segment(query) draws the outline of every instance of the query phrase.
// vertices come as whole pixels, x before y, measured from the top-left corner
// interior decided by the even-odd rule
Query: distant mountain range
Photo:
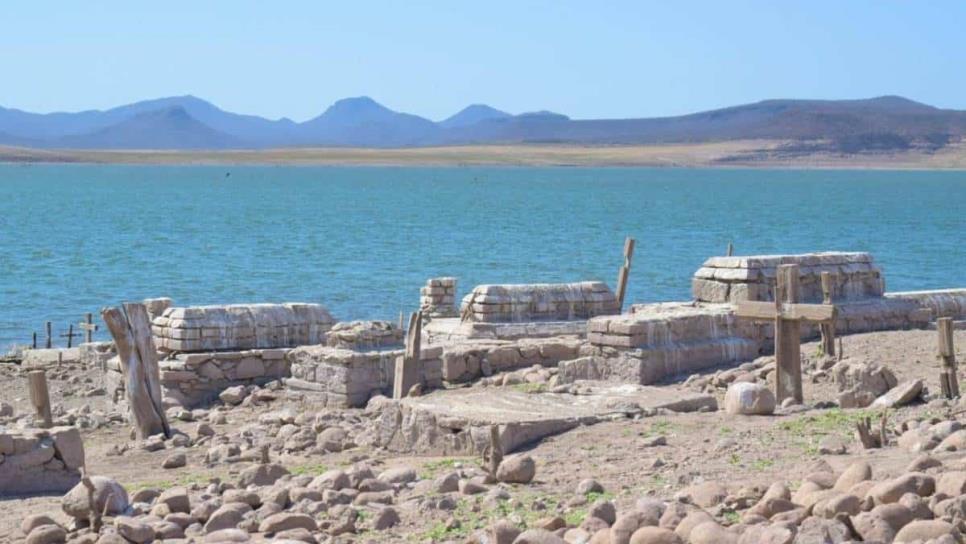
[[[228,112],[191,95],[138,102],[104,111],[39,114],[0,107],[0,145],[45,148],[88,149],[248,149],[276,147],[342,146],[381,148],[470,144],[564,143],[594,145],[689,143],[743,139],[784,140],[790,150],[855,152],[917,148],[936,149],[966,136],[966,111],[940,109],[897,96],[855,100],[772,100],[675,117],[630,119],[575,120],[561,114],[544,111],[514,115],[480,104],[472,105],[438,123],[419,116],[390,110],[368,97],[347,98],[336,102],[320,115],[301,124],[285,118],[277,120]]]

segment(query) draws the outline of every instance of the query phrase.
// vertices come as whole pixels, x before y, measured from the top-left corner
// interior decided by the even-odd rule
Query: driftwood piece
[[[125,381],[125,390],[138,440],[157,434],[163,434],[165,438],[170,438],[171,433],[162,404],[159,372],[157,354],[152,337],[150,321],[144,304],[136,303],[125,303],[122,308],[105,308],[102,312],[102,316],[115,342]]]
[[[90,478],[85,464],[81,469],[82,476],[81,481],[82,485],[86,488],[88,500],[88,511],[91,529],[94,534],[99,534],[102,526],[102,513],[96,508],[95,493],[95,486]]]
[[[872,421],[871,417],[862,418],[856,425],[857,435],[864,449],[872,449],[885,447],[889,443],[888,439],[887,428],[888,417],[887,413],[883,413],[880,417],[878,429],[873,431]]]

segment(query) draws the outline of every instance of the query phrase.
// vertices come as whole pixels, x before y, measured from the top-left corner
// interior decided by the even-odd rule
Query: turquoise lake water
[[[885,271],[889,291],[966,286],[966,172],[810,171],[611,168],[467,168],[189,167],[65,165],[0,165],[0,348],[25,342],[50,319],[59,333],[86,313],[126,300],[169,295],[178,305],[219,303],[304,301],[325,304],[338,319],[378,318],[395,320],[400,312],[417,308],[419,287],[431,276],[458,276],[460,296],[477,284],[603,280],[614,286],[625,234],[637,238],[628,301],[687,300],[691,275],[709,255],[721,255],[732,240],[738,254],[787,253],[827,250],[870,250]]]

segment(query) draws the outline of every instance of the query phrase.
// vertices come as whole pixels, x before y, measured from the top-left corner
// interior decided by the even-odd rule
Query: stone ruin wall
[[[705,261],[692,280],[692,293],[695,300],[702,302],[722,303],[727,302],[734,303],[742,300],[761,301],[774,301],[777,278],[777,266],[785,264],[797,264],[800,268],[801,302],[822,303],[821,272],[831,272],[833,284],[833,301],[851,301],[882,297],[885,287],[881,271],[868,253],[850,253],[830,252],[798,255],[784,255],[733,257],[711,257]]]
[[[316,398],[328,406],[347,407],[364,407],[371,397],[378,394],[391,396],[395,373],[396,359],[404,355],[404,349],[363,352],[328,346],[316,345],[296,347],[287,354],[286,359],[290,366],[291,377],[285,383],[289,388],[314,393]],[[441,363],[442,347],[424,347],[421,351],[420,364],[421,378],[424,385],[431,388],[439,387],[442,383]]]
[[[588,321],[588,345],[581,349],[581,358],[560,364],[560,380],[565,383],[583,379],[615,381],[628,383],[651,384],[670,376],[694,372],[718,365],[752,359],[758,356],[760,348],[758,332],[752,323],[735,317],[729,304],[657,303],[632,306],[629,313],[618,316],[603,316]]]
[[[885,293],[888,299],[909,301],[917,304],[928,312],[930,319],[934,320],[941,317],[947,317],[957,320],[966,320],[966,289],[947,289],[945,290],[936,290],[901,292]]]
[[[586,320],[596,316],[618,313],[618,302],[615,295],[605,283],[592,281],[573,283],[553,284],[481,285],[464,297],[461,307],[461,314],[465,321],[489,323],[520,323],[525,322]]]
[[[426,317],[435,318],[442,318],[455,317],[459,315],[455,303],[457,280],[451,277],[430,278],[424,287],[420,288],[420,309]]]
[[[260,304],[167,308],[161,316],[152,321],[152,331],[156,347],[161,351],[194,352],[204,351],[291,347],[324,343],[327,332],[336,322],[325,308],[318,304],[287,303],[283,304]]]
[[[215,399],[222,390],[238,385],[260,385],[289,376],[289,371],[285,356],[287,348],[251,350],[224,352],[180,353],[159,361],[160,381],[165,397],[172,399],[189,408],[205,404]],[[105,379],[109,392],[118,403],[124,398],[124,382],[119,360],[114,358],[107,362]]]
[[[473,381],[479,378],[501,372],[505,372],[538,365],[547,367],[555,366],[561,361],[572,359],[578,356],[582,342],[576,338],[559,337],[554,338],[511,341],[470,342],[445,346],[442,355],[442,379],[449,383],[460,383]]]
[[[83,443],[77,427],[54,427],[46,429],[0,430],[0,497],[7,495],[13,496],[30,493],[51,492],[65,492],[80,481],[80,469],[85,463]]]

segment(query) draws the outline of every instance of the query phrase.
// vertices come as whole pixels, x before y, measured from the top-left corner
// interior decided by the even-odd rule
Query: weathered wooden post
[[[948,399],[959,397],[959,389],[953,337],[953,321],[951,317],[942,317],[937,320],[938,342],[938,352],[942,367],[940,381],[942,395]]]
[[[28,383],[31,402],[35,409],[37,416],[42,422],[41,426],[45,428],[49,428],[53,426],[52,415],[45,370],[35,370],[28,373]]]
[[[45,324],[46,338],[45,347],[48,349],[52,348],[52,322],[48,320]]]
[[[820,323],[821,344],[821,348],[824,355],[831,357],[836,356],[835,343],[835,321]],[[823,304],[829,305],[833,303],[833,286],[831,273],[824,270],[821,274],[821,283],[823,295]]]
[[[32,349],[37,349],[37,334],[35,330],[32,334]]]
[[[729,242],[727,246],[726,255],[727,256],[733,256],[734,248],[733,242]]]
[[[86,313],[85,317],[85,321],[78,326],[85,331],[85,339],[86,343],[91,343],[93,339],[93,333],[99,330],[99,326],[93,323],[93,313]]]
[[[421,333],[423,318],[422,311],[411,313],[404,355],[397,357],[395,364],[393,386],[393,399],[401,399],[408,395],[412,387],[421,381],[420,372],[421,340]]]
[[[803,402],[800,345],[801,336],[800,327],[802,321],[820,323],[836,320],[836,307],[830,304],[803,304],[797,302],[800,296],[799,273],[798,264],[778,265],[775,302],[747,301],[738,301],[735,313],[737,317],[748,318],[759,321],[773,321],[775,330],[776,387],[776,397],[779,402],[792,396],[799,403]]]
[[[635,239],[626,236],[623,253],[624,261],[620,269],[617,284],[617,290],[616,294],[618,303],[618,314],[622,312],[624,303],[627,285],[635,244]]]
[[[145,305],[141,303],[124,303],[121,308],[106,308],[102,310],[102,317],[115,342],[125,381],[125,390],[137,436],[140,440],[156,434],[162,434],[167,438],[171,438],[170,430],[162,404],[160,380],[156,349],[153,341],[150,322]]]
[[[504,454],[500,437],[498,424],[489,426],[489,443],[484,452],[484,460],[491,478],[496,479],[498,468],[503,459]]]

